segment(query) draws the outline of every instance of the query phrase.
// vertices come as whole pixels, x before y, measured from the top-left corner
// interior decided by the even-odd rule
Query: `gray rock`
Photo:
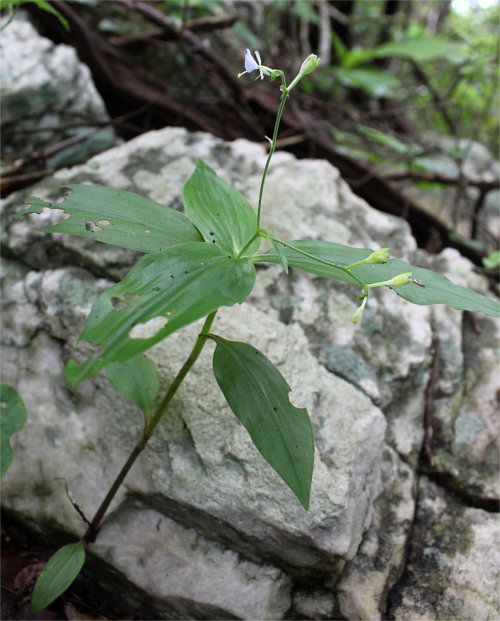
[[[110,127],[101,128],[95,124],[110,120],[104,104],[93,83],[88,67],[79,61],[74,49],[66,45],[55,45],[45,37],[40,36],[21,11],[2,31],[0,38],[0,53],[3,59],[1,70],[2,98],[2,117],[1,122],[4,156],[19,158],[47,146],[75,136],[86,135],[85,140],[59,151],[48,158],[47,168],[51,169],[84,161],[94,154],[109,148],[115,144],[114,130]]]
[[[96,557],[119,569],[136,588],[146,590],[161,614],[184,614],[279,618],[287,614],[305,618],[379,619],[386,609],[386,597],[402,573],[415,509],[413,486],[424,434],[425,393],[431,374],[435,336],[441,337],[441,364],[434,394],[434,415],[448,431],[433,448],[436,464],[472,499],[490,498],[494,482],[489,401],[495,376],[484,371],[494,364],[492,329],[499,323],[486,319],[481,339],[469,338],[461,313],[449,309],[412,306],[388,290],[373,292],[360,327],[348,321],[358,304],[357,288],[293,271],[286,277],[279,265],[258,270],[256,287],[245,305],[220,311],[212,331],[254,344],[278,366],[292,388],[292,403],[309,408],[317,446],[311,508],[307,514],[274,472],[266,464],[225,404],[211,373],[211,344],[207,347],[175,397],[171,410],[115,499],[98,540],[91,548]],[[64,364],[75,351],[77,337],[95,296],[114,279],[123,276],[136,254],[89,240],[34,231],[62,216],[52,211],[10,222],[7,218],[29,194],[53,201],[66,183],[99,183],[133,191],[175,208],[181,208],[180,189],[193,170],[195,157],[203,158],[255,204],[265,155],[263,148],[241,140],[228,144],[206,134],[168,128],[145,135],[93,158],[3,202],[3,242],[12,259],[5,264],[3,380],[17,386],[30,412],[28,427],[14,437],[14,461],[5,479],[3,505],[46,533],[61,529],[81,535],[82,522],[65,497],[62,476],[85,513],[91,517],[136,440],[141,424],[141,413],[113,391],[105,377],[98,375],[71,392],[61,375]],[[486,282],[474,274],[470,263],[451,250],[433,258],[417,250],[406,222],[375,212],[351,192],[334,168],[320,160],[297,161],[289,154],[277,153],[264,194],[264,225],[283,239],[310,237],[375,248],[388,246],[398,255],[486,293]],[[160,575],[161,559],[145,559],[150,577],[147,585],[130,543],[145,536],[143,524],[158,523],[177,538],[172,562],[184,553],[199,570],[197,583],[185,583],[180,566],[171,576]],[[166,385],[182,365],[200,327],[196,324],[181,330],[149,352]],[[230,573],[241,599],[213,593],[203,578],[220,563],[220,578]],[[147,531],[147,548],[163,550],[164,535]],[[482,422],[481,432],[459,417],[468,412]],[[245,586],[252,575],[260,576],[253,590]],[[484,476],[484,482],[475,488],[470,479]],[[201,546],[191,550],[195,530]],[[462,450],[467,457],[454,474]],[[465,394],[462,377],[469,377]]]
[[[104,527],[97,543],[92,546],[93,552],[117,569],[146,592],[153,599],[156,608],[168,618],[199,618],[201,614],[212,618],[281,619],[290,606],[292,579],[274,566],[246,561],[233,551],[200,535],[195,529],[187,528],[139,502],[123,506]],[[141,573],[136,571],[137,565],[141,565]],[[127,537],[123,537],[124,532],[130,533]]]
[[[437,471],[444,473],[458,490],[469,496],[479,498],[483,500],[499,498],[498,478],[499,466],[498,439],[498,392],[499,388],[498,369],[500,356],[498,327],[496,321],[489,321],[486,317],[466,315],[463,324],[463,350],[459,353],[464,359],[462,370],[463,374],[460,378],[462,394],[461,399],[457,399],[457,393],[451,397],[436,398],[435,419],[438,423],[436,447],[433,453],[434,465]],[[442,350],[442,359],[453,356],[456,361],[456,352],[446,343]]]
[[[317,448],[311,510],[305,513],[271,469],[265,466],[244,430],[232,416],[211,376],[211,353],[204,350],[199,364],[187,378],[181,389],[183,403],[179,412],[193,442],[197,459],[187,462],[184,447],[178,455],[171,440],[173,428],[162,442],[168,441],[170,459],[175,468],[170,477],[154,477],[153,490],[198,507],[231,526],[241,535],[251,538],[252,546],[295,567],[332,569],[343,559],[352,558],[360,542],[363,531],[370,518],[373,489],[379,472],[375,465],[384,438],[385,422],[379,410],[361,393],[339,378],[329,375],[307,351],[307,341],[299,327],[289,328],[247,305],[231,309],[221,309],[212,331],[230,339],[251,342],[276,364],[292,387],[291,401],[299,407],[307,407],[313,422]],[[181,365],[196,332],[187,329],[173,336],[174,340],[160,344],[151,354],[162,370],[162,375],[170,378]],[[161,452],[153,449],[146,458],[150,472],[159,472]],[[203,392],[196,390],[196,386],[204,386]],[[235,539],[233,546],[241,545]]]
[[[391,594],[389,616],[400,621],[429,620],[498,619],[500,607],[500,559],[499,522],[496,515],[479,509],[469,508],[458,503],[441,488],[429,481],[425,476],[420,481],[418,515],[414,526],[409,560],[402,580]]]
[[[332,590],[320,589],[300,589],[295,592],[293,598],[294,610],[298,618],[303,619],[315,619],[315,620],[336,618],[334,616],[335,597]]]
[[[330,375],[307,352],[307,342],[299,327],[291,329],[247,305],[231,309],[222,309],[213,330],[235,340],[251,341],[277,364],[294,389],[293,401],[308,408],[315,425],[318,450],[314,480],[313,509],[306,514],[277,476],[264,462],[228,408],[212,375],[210,345],[203,353],[197,366],[185,380],[171,414],[144,456],[142,478],[129,488],[151,498],[161,506],[161,497],[168,497],[173,508],[162,508],[187,521],[186,505],[201,512],[196,525],[215,537],[228,538],[230,529],[235,531],[233,546],[245,550],[245,538],[264,555],[277,557],[293,566],[329,568],[354,555],[369,517],[373,484],[377,476],[376,459],[384,439],[385,421],[379,410],[362,394],[343,380]],[[88,277],[78,279],[73,268],[44,272],[38,291],[38,305],[43,327],[54,338],[72,343],[77,339],[83,316],[96,292],[87,293]],[[88,417],[84,435],[72,439],[73,446],[99,446],[103,414],[111,428],[118,427],[126,413],[107,411],[116,397],[111,388],[104,392],[102,379],[97,386],[84,385],[75,396],[71,416],[90,416],[88,396],[93,395],[96,420]],[[196,323],[150,351],[166,382],[171,380],[184,361],[199,327]],[[50,419],[47,410],[38,415],[59,439],[62,422],[57,409],[67,418],[69,405],[66,396],[61,403],[53,400]],[[69,484],[81,476],[81,462],[65,466],[64,475]],[[63,393],[65,382],[59,375],[62,365],[57,365],[52,381],[54,394]],[[34,423],[35,411],[40,410],[36,394],[30,395],[25,387],[26,403]],[[24,470],[13,467],[7,478],[4,500],[9,504],[10,479],[23,476]],[[51,444],[38,443],[39,451],[31,450],[30,459],[41,460]],[[22,363],[30,366],[30,360],[38,361],[43,352],[35,354],[31,348],[37,336],[28,345],[29,357]],[[97,500],[81,490],[79,505],[92,506]],[[17,379],[14,364],[5,374],[5,382],[15,383]],[[92,467],[110,470],[107,450],[105,463]],[[51,465],[47,464],[40,485],[48,478]],[[132,407],[132,429],[139,420]],[[120,451],[124,461],[129,447],[125,445]],[[9,365],[11,352],[7,351],[4,361]],[[341,408],[341,403],[350,403],[350,409]],[[22,483],[17,479],[15,497]],[[46,346],[46,331],[40,343]],[[106,479],[104,471],[95,480]],[[36,514],[38,510],[35,504],[30,511]],[[86,295],[86,306],[80,303]]]
[[[499,499],[499,461],[497,432],[500,348],[498,321],[478,314],[463,313],[444,307],[437,306],[432,308],[432,320],[438,359],[436,381],[432,396],[432,416],[429,422],[431,435],[429,460],[434,471],[443,475],[450,486],[465,496],[480,502]],[[484,294],[490,295],[476,276],[473,280],[467,270],[467,262],[460,258],[455,251],[447,250],[436,262],[436,269],[459,284],[473,286]]]
[[[414,517],[415,509],[415,475],[410,466],[404,463],[392,449],[386,448],[381,455],[382,471],[380,494],[375,503],[373,520],[354,559],[347,563],[337,587],[337,594],[340,612],[344,618],[371,621],[385,618],[385,604],[388,592],[397,583],[404,568],[408,538]]]

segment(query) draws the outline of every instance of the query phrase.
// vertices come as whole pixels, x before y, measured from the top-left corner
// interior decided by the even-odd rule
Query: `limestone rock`
[[[299,327],[288,329],[274,319],[247,305],[221,310],[212,331],[229,339],[250,342],[274,362],[292,387],[291,399],[294,404],[308,409],[313,423],[317,447],[311,509],[306,514],[271,469],[265,466],[242,426],[237,423],[227,407],[211,374],[211,349],[208,345],[196,367],[186,379],[178,394],[182,402],[174,406],[183,422],[182,436],[189,433],[196,459],[186,460],[185,445],[179,434],[179,452],[172,439],[177,436],[175,427],[163,430],[146,457],[151,474],[159,471],[167,445],[172,469],[170,476],[152,474],[151,486],[154,491],[200,508],[212,516],[205,527],[217,533],[217,524],[209,525],[214,517],[237,531],[239,542],[224,528],[221,533],[224,538],[231,537],[235,547],[246,546],[245,537],[265,556],[277,557],[294,567],[332,569],[342,559],[352,558],[371,514],[372,492],[379,473],[375,465],[384,438],[385,422],[379,410],[361,393],[344,381],[327,373],[307,351],[307,342]],[[165,376],[171,378],[182,362],[196,333],[196,328],[178,333],[152,350],[151,355]]]
[[[434,469],[445,477],[450,485],[465,496],[485,501],[499,499],[498,473],[499,469],[498,438],[498,396],[500,389],[500,379],[498,373],[500,354],[497,322],[484,317],[466,314],[465,319],[457,328],[462,330],[462,350],[457,352],[457,341],[446,338],[440,341],[440,358],[441,368],[440,379],[448,375],[448,386],[453,381],[457,388],[452,393],[438,390],[434,400],[433,426],[434,430],[433,449],[431,457]],[[445,321],[440,322],[441,326],[451,323],[448,315]]]
[[[271,468],[267,466],[227,406],[211,374],[211,344],[207,346],[175,397],[171,410],[114,501],[92,554],[114,567],[139,589],[146,591],[164,616],[188,614],[196,618],[261,615],[265,618],[378,618],[385,613],[387,592],[402,588],[398,582],[408,545],[423,551],[421,539],[409,540],[415,507],[414,484],[424,433],[424,412],[437,335],[441,344],[441,363],[433,397],[435,420],[444,432],[431,447],[439,472],[473,501],[492,498],[495,479],[491,404],[496,363],[493,332],[499,323],[489,319],[465,320],[458,310],[412,306],[388,290],[373,292],[360,327],[348,321],[358,304],[356,287],[293,271],[287,277],[279,265],[258,269],[256,286],[246,304],[219,312],[212,330],[230,339],[248,341],[266,354],[280,369],[292,388],[292,403],[309,408],[316,438],[316,462],[310,511],[306,513]],[[266,151],[243,140],[227,144],[207,134],[169,128],[140,136],[4,200],[2,241],[11,258],[4,263],[3,380],[17,387],[29,410],[28,426],[13,438],[14,460],[3,485],[4,506],[46,533],[63,530],[81,535],[82,522],[65,497],[61,475],[86,515],[92,515],[137,438],[142,418],[136,408],[114,392],[104,375],[97,375],[72,392],[62,377],[63,366],[75,352],[77,338],[95,296],[132,266],[137,254],[87,239],[41,233],[35,230],[61,217],[56,211],[11,222],[8,217],[30,195],[53,200],[61,197],[60,186],[70,183],[98,183],[136,192],[174,208],[181,208],[180,188],[193,172],[195,157],[202,157],[255,205]],[[334,168],[322,161],[298,161],[287,153],[276,153],[264,194],[264,226],[285,239],[309,237],[374,248],[389,246],[395,255],[445,274],[486,294],[486,282],[474,274],[470,263],[451,250],[433,258],[417,249],[406,222],[374,211],[351,192]],[[184,555],[199,569],[197,584],[186,581],[179,563],[170,578],[156,571],[164,562],[151,553],[151,560],[132,548],[130,542],[144,537],[144,524],[159,524],[161,533],[147,531],[147,550],[163,550],[165,533],[176,537],[175,557]],[[194,342],[200,324],[193,324],[171,336],[147,354],[156,362],[165,385],[173,378]],[[220,565],[219,581],[231,572],[237,600],[226,591],[219,597],[202,587],[206,576]],[[477,618],[487,618],[494,604],[486,600],[482,610],[476,601]],[[441,503],[429,504],[428,515],[437,521]],[[137,555],[147,564],[150,579],[145,582]],[[459,579],[462,569],[458,563],[449,571]],[[453,522],[447,522],[450,537],[455,537]],[[411,606],[397,609],[410,616]],[[193,537],[201,544],[192,551]]]
[[[94,124],[109,120],[104,104],[93,83],[88,67],[80,62],[74,49],[64,44],[55,45],[47,38],[40,36],[21,11],[2,31],[0,39],[0,52],[3,59],[1,71],[2,93],[2,117],[1,121],[4,155],[19,157],[29,154],[50,144],[54,144],[74,136],[87,135],[84,141],[68,146],[49,157],[47,163],[49,169],[85,161],[94,154],[109,148],[116,142],[113,128],[99,128]]]
[[[355,558],[347,564],[337,587],[340,610],[344,618],[371,621],[385,618],[385,604],[387,595],[390,589],[400,578],[404,565],[409,532],[413,522],[415,510],[415,475],[411,468],[401,460],[396,452],[386,447],[381,456],[382,470],[381,492],[376,501],[374,509],[374,517]]]
[[[413,533],[409,561],[402,580],[391,594],[389,613],[391,617],[402,621],[429,620],[498,619],[500,607],[500,559],[499,522],[496,515],[482,510],[463,506],[426,478],[422,476],[419,492],[419,509]]]
[[[330,590],[314,588],[308,589],[300,589],[295,592],[293,600],[295,613],[299,619],[313,619],[317,620],[324,619],[332,619],[334,614],[335,597],[331,589]]]
[[[186,505],[200,512],[197,525],[213,536],[225,539],[231,529],[238,533],[232,544],[244,550],[246,538],[265,555],[277,557],[294,566],[329,568],[354,555],[369,517],[373,486],[378,470],[375,464],[384,437],[385,421],[379,410],[361,393],[342,379],[331,376],[307,352],[307,342],[299,327],[291,330],[247,304],[233,309],[222,309],[214,330],[233,340],[250,341],[274,361],[294,388],[293,401],[308,408],[315,426],[318,449],[314,480],[313,509],[307,514],[277,476],[265,463],[225,403],[211,372],[211,354],[209,345],[181,388],[171,414],[144,456],[142,478],[129,480],[129,489],[147,496],[169,498],[172,508],[162,508],[178,518],[186,512]],[[109,425],[108,438],[115,448],[104,452],[100,463],[89,464],[97,484],[112,475],[110,459],[125,460],[130,444],[112,436],[112,431],[130,419],[128,438],[141,420],[132,407],[113,412],[114,391],[100,378],[97,385],[87,382],[73,397],[75,403],[72,409],[65,394],[61,361],[48,376],[34,381],[33,390],[23,384],[21,389],[34,427],[36,419],[50,428],[50,439],[30,449],[29,460],[42,460],[54,441],[72,444],[74,448],[92,446],[90,458],[98,462],[95,447],[102,443],[102,424]],[[45,271],[38,288],[38,303],[45,332],[30,340],[27,357],[25,349],[8,349],[4,358],[7,366],[15,351],[15,362],[4,372],[6,382],[15,383],[19,361],[34,373],[48,343],[47,331],[55,339],[74,342],[81,327],[83,307],[80,300],[90,291],[87,276],[79,279],[73,268]],[[195,338],[199,326],[194,324],[150,351],[165,381],[170,381],[182,364]],[[20,471],[13,467],[7,478],[4,500],[15,510],[24,470],[20,462]],[[49,412],[37,401],[41,383],[50,386],[55,395],[64,395],[60,402],[54,397]],[[63,425],[58,409],[67,417],[69,408],[78,421],[87,420],[83,429],[80,424],[69,441],[70,427]],[[80,479],[82,466],[80,462],[64,467],[64,475],[68,483]],[[81,489],[79,504],[92,507],[96,502],[94,486],[90,486],[92,497]],[[53,463],[47,463],[37,484],[46,486]],[[95,407],[94,415],[88,409],[91,394]],[[55,356],[60,346],[54,341],[50,348]],[[29,512],[36,516],[38,511],[36,500]],[[54,307],[65,310],[54,317]],[[86,300],[87,312],[94,292]],[[56,459],[53,465],[59,470],[62,464]]]
[[[105,524],[98,541],[93,547],[93,552],[104,559],[152,597],[156,608],[168,618],[206,618],[281,619],[290,606],[291,578],[275,567],[246,561],[234,552],[220,544],[203,537],[194,529],[185,527],[139,502],[125,504],[114,516],[113,521]],[[135,569],[139,563],[142,570],[139,574]],[[130,533],[127,537],[123,537],[124,532]]]
[[[432,321],[434,328],[437,363],[437,375],[432,397],[432,415],[429,423],[431,436],[429,460],[434,470],[442,475],[449,485],[465,496],[480,502],[499,499],[498,473],[499,469],[498,438],[498,396],[500,389],[500,376],[498,372],[500,360],[500,345],[498,321],[478,314],[463,313],[441,306],[432,307]],[[466,268],[468,262],[461,258],[456,251],[449,249],[440,255],[436,262],[436,269],[454,281],[465,286],[472,286],[484,294],[489,294],[476,275],[471,275]]]

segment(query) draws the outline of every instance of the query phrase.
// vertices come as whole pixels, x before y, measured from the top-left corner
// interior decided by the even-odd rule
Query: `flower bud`
[[[385,281],[373,283],[367,285],[368,288],[372,288],[382,286],[386,286],[395,287],[404,285],[409,283],[412,279],[412,273],[408,272],[406,273],[402,273],[393,277],[392,279]]]
[[[368,297],[364,295],[364,297],[361,304],[357,309],[353,315],[352,314],[351,321],[355,324],[357,324],[360,320],[363,314],[367,301]]]
[[[317,68],[321,61],[315,54],[310,54],[303,62],[300,68],[299,72],[292,82],[288,87],[288,91],[292,90],[298,83],[303,77],[313,72]]]
[[[364,260],[364,264],[380,264],[387,263],[390,258],[390,252],[389,248],[383,248],[375,251]]]
[[[391,287],[401,286],[409,283],[412,279],[412,273],[408,272],[406,273],[402,273],[394,277],[386,283],[386,286],[393,286]]]
[[[299,72],[300,78],[313,72],[319,65],[321,61],[315,54],[310,54],[304,61],[301,66]]]

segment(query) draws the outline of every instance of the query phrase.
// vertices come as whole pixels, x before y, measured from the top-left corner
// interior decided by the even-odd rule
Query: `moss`
[[[366,378],[369,378],[376,382],[376,378],[375,373],[372,367],[366,363],[362,356],[349,347],[335,346],[331,347],[328,353],[327,369],[355,385],[359,387],[361,381]]]
[[[37,497],[41,499],[50,497],[54,491],[47,481],[41,480],[33,484],[32,490],[33,494]]]
[[[472,413],[463,411],[458,416],[453,423],[455,442],[459,444],[465,444],[469,445],[474,444],[479,434],[483,433],[484,427],[483,422],[476,416]]]
[[[44,429],[44,433],[51,446],[55,447],[60,434],[57,428],[50,426],[46,426]]]
[[[460,598],[453,595],[447,595],[439,600],[436,605],[437,619],[445,621],[449,620],[451,618],[456,618],[456,614],[462,610],[464,603],[464,599]]]
[[[59,294],[63,304],[69,307],[87,305],[95,300],[97,296],[97,292],[94,284],[90,282],[86,282],[78,278],[66,277],[61,280],[59,288]]]
[[[86,443],[82,445],[80,449],[82,453],[83,452],[90,452],[95,453],[97,450],[95,444],[91,441],[87,441]]]
[[[450,557],[454,557],[458,552],[465,556],[474,542],[474,535],[471,526],[466,520],[462,519],[463,515],[464,509],[457,504],[452,515],[438,516],[439,520],[434,527],[434,532],[436,535],[436,544],[440,551],[445,553]]]

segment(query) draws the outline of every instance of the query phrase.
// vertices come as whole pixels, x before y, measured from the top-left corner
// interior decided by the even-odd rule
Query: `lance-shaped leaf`
[[[32,206],[12,217],[16,218],[31,213],[40,213],[44,208],[61,209],[70,217],[55,225],[40,229],[46,232],[64,233],[92,238],[105,243],[143,252],[157,252],[174,245],[194,241],[201,241],[201,235],[186,216],[175,210],[130,192],[110,188],[98,185],[67,185],[71,192],[61,203],[50,203],[37,198],[30,198],[26,202]]]
[[[1,384],[0,417],[0,476],[4,474],[12,462],[13,454],[10,444],[10,438],[16,433],[23,429],[27,420],[27,412],[23,402],[16,390],[8,384]]]
[[[30,612],[35,613],[45,608],[69,588],[80,572],[85,562],[85,549],[82,542],[79,542],[66,545],[59,549],[49,560],[43,569],[35,585],[30,607]]]
[[[236,416],[248,431],[257,449],[295,494],[306,510],[309,506],[314,457],[314,441],[311,423],[306,408],[297,408],[290,403],[289,396],[291,389],[277,368],[260,351],[245,343],[230,341],[214,335],[212,337],[217,343],[213,358],[213,368],[216,379],[229,405]]]
[[[498,302],[460,285],[456,285],[446,277],[428,269],[411,265],[399,259],[391,259],[386,264],[363,265],[352,269],[352,273],[368,284],[388,280],[401,273],[412,272],[413,282],[393,289],[401,297],[413,303],[421,305],[446,304],[456,309],[483,313],[493,317],[500,317],[500,306]],[[361,249],[323,241],[311,240],[296,240],[288,243],[293,246],[314,256],[315,258],[305,256],[289,248],[284,248],[283,252],[286,256],[288,265],[310,273],[345,282],[357,283],[348,273],[321,261],[328,261],[335,264],[346,266],[364,259],[372,253],[372,249]],[[251,258],[254,262],[262,262],[282,263],[282,259],[274,248],[265,253]]]
[[[220,246],[235,256],[245,245],[256,231],[257,225],[257,216],[243,195],[225,182],[216,175],[215,171],[201,160],[197,158],[195,171],[183,187],[183,200],[186,212],[193,223],[201,232],[207,242]],[[261,242],[257,238],[248,249],[248,253],[256,252]]]
[[[124,362],[144,351],[175,331],[223,306],[230,306],[244,301],[252,289],[255,278],[255,267],[247,260],[235,260],[216,245],[195,242],[172,247],[160,253],[145,255],[121,282],[116,284],[99,296],[92,308],[80,338],[102,347],[99,355],[79,365],[71,361],[64,372],[73,386],[89,377],[111,362],[115,361]],[[140,324],[149,324],[144,328],[153,331],[151,336],[139,336],[134,328]]]
[[[329,278],[346,282],[357,283],[348,273],[320,261],[325,261],[344,266],[352,264],[366,258],[372,251],[368,249],[356,248],[330,242],[315,240],[295,240],[287,243],[313,256],[309,257],[287,247],[282,247],[282,253],[286,258],[288,266]],[[269,262],[282,264],[282,258],[274,247],[265,253],[253,256],[252,261],[257,262]]]
[[[123,363],[112,363],[106,367],[105,371],[108,378],[115,389],[127,398],[138,405],[145,414],[150,414],[155,399],[158,393],[160,382],[158,372],[154,363],[141,354],[130,359]]]

